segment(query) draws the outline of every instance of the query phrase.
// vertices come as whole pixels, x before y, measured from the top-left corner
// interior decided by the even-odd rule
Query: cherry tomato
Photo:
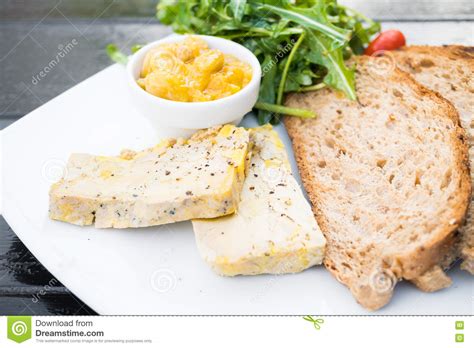
[[[376,51],[392,50],[396,49],[405,45],[406,41],[405,37],[401,31],[395,30],[387,30],[378,35],[369,45],[365,51],[365,55],[373,55]]]

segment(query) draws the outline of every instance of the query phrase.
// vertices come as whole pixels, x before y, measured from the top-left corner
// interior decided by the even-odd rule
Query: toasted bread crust
[[[455,170],[460,173],[460,185],[455,203],[452,210],[450,221],[438,221],[441,226],[438,234],[414,250],[408,247],[404,250],[385,254],[380,262],[382,269],[380,270],[381,274],[393,275],[395,279],[413,279],[422,275],[432,267],[440,263],[451,246],[456,229],[462,224],[467,208],[471,190],[469,175],[468,149],[466,143],[466,134],[460,125],[459,116],[453,105],[437,93],[430,90],[415,81],[410,75],[396,68],[386,77],[391,84],[402,84],[409,87],[415,93],[421,97],[429,98],[437,103],[439,110],[443,110],[444,117],[451,119],[456,126],[451,133],[451,141],[450,146],[455,155]],[[285,125],[292,141],[296,159],[304,186],[312,203],[314,213],[320,226],[328,241],[328,251],[324,263],[327,269],[340,281],[349,287],[358,302],[368,309],[373,310],[380,308],[388,302],[392,296],[393,286],[383,292],[379,291],[359,282],[356,278],[348,276],[339,270],[332,259],[331,250],[332,235],[339,232],[332,229],[329,220],[323,213],[321,207],[320,192],[325,189],[315,175],[312,167],[314,160],[313,155],[305,147],[305,129],[311,126],[311,120],[303,120],[293,117],[285,117]],[[325,90],[303,94],[293,94],[288,97],[286,105],[311,108],[311,99],[337,92]],[[377,58],[360,57],[357,59],[359,66],[363,67],[371,60]]]
[[[422,54],[429,54],[433,57],[442,56],[456,60],[461,59],[466,59],[466,63],[470,64],[474,64],[472,60],[474,57],[474,47],[458,45],[429,46],[427,45],[418,45],[416,46],[404,46],[393,52],[395,53],[400,52]]]
[[[407,46],[393,52],[389,52],[395,59],[400,68],[409,72],[420,82],[433,89],[446,94],[443,96],[450,100],[462,115],[461,120],[462,125],[468,132],[468,143],[472,148],[474,141],[474,108],[472,102],[474,95],[474,86],[472,79],[474,72],[474,47],[454,45],[446,45],[444,46]],[[474,275],[474,205],[470,204],[465,225],[459,228],[459,237],[453,243],[452,250],[441,266],[446,270],[459,256],[465,260],[460,267]],[[474,148],[470,149],[470,160],[474,162]],[[433,288],[434,284],[422,286]],[[471,100],[471,102],[466,105],[466,100]],[[445,66],[449,66],[449,72]],[[440,289],[444,285],[440,283]]]
[[[445,288],[449,287],[452,283],[451,279],[449,278],[440,266],[436,265],[422,275],[418,277],[413,279],[412,281],[417,287],[423,291],[428,292],[433,292]]]

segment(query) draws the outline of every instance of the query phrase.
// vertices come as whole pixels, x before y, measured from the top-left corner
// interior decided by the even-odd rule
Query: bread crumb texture
[[[471,166],[474,160],[474,70],[474,47],[449,45],[440,47],[426,46],[409,46],[390,53],[395,59],[399,67],[413,75],[417,81],[429,88],[434,90],[453,103],[459,114],[462,126],[466,130],[469,149],[469,155]],[[459,228],[459,236],[454,244],[453,250],[443,266],[447,267],[460,255],[464,260],[460,267],[474,274],[474,207],[471,194],[471,202],[466,219],[466,223]]]
[[[466,134],[460,126],[457,112],[449,102],[419,84],[407,74],[394,67],[380,69],[377,58],[359,57],[357,61],[356,82],[358,101],[352,101],[342,98],[335,92],[329,89],[303,94],[293,94],[287,98],[286,106],[309,108],[319,114],[317,119],[285,118],[285,123],[293,144],[296,159],[317,220],[327,240],[325,266],[335,277],[349,288],[359,303],[368,309],[375,310],[388,303],[398,280],[416,278],[441,261],[452,243],[454,232],[462,223],[469,202],[470,188]]]

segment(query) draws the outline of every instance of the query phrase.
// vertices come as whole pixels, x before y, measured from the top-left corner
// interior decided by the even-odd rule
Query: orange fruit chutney
[[[145,57],[140,76],[137,82],[144,90],[158,97],[170,100],[184,102],[195,102],[210,101],[229,96],[239,91],[249,83],[252,77],[252,69],[250,65],[216,49],[210,49],[205,41],[195,36],[188,36],[182,42],[163,44],[149,51]]]

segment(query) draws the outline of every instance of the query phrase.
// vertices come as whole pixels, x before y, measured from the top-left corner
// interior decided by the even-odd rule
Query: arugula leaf
[[[343,30],[334,26],[327,20],[323,8],[319,4],[309,9],[299,9],[293,6],[288,6],[289,9],[280,8],[268,5],[262,5],[263,8],[273,12],[281,16],[281,17],[297,23],[303,26],[303,28],[310,28],[320,32],[335,40],[341,44],[345,44],[350,39],[351,31]]]
[[[114,44],[110,44],[106,46],[106,51],[110,59],[115,62],[124,65],[126,65],[128,61],[128,57],[120,51],[116,45]]]
[[[244,14],[245,8],[247,1],[245,0],[231,0],[230,3],[230,7],[232,11],[234,18],[237,22],[240,22],[241,21]]]
[[[137,44],[135,46],[134,44],[131,48],[132,55],[134,53],[135,53],[143,47],[143,45]]]
[[[120,64],[125,65],[128,63],[128,56],[120,51],[118,47],[114,44],[110,44],[106,46],[106,52],[111,60],[115,62]],[[131,46],[131,52],[132,54],[136,52],[144,46],[139,44],[138,44]]]
[[[352,100],[358,99],[355,92],[355,83],[354,70],[347,68],[344,63],[342,51],[333,49],[331,47],[331,43],[328,38],[318,33],[307,31],[307,38],[311,46],[317,49],[308,52],[307,59],[316,64],[321,65],[327,68],[327,73],[323,80],[325,84],[342,91]]]
[[[276,99],[275,86],[275,78],[277,71],[277,65],[273,59],[272,55],[267,54],[264,60],[262,65],[263,69],[262,73],[263,75],[260,87],[259,99],[258,100],[259,102],[269,104],[274,104]],[[273,115],[272,111],[262,109],[258,109],[258,118],[259,124],[263,124],[267,123],[271,120]]]

